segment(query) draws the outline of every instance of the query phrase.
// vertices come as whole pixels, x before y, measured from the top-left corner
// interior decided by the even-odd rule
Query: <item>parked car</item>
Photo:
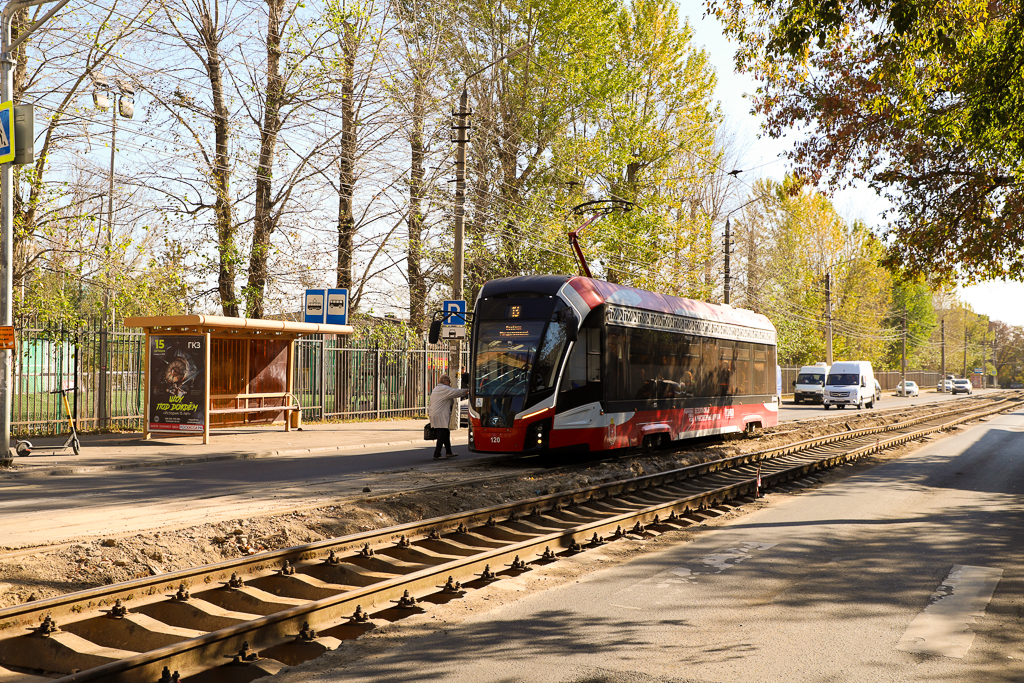
[[[877,379],[874,380],[875,394],[874,401],[872,405],[873,408],[874,403],[882,399],[882,389]]]
[[[953,380],[947,379],[940,381],[937,385],[937,390],[942,391],[948,392],[952,391],[952,386]]]
[[[973,388],[969,379],[956,379],[952,381],[952,388],[951,390],[954,395],[960,393],[973,394]]]
[[[901,396],[915,397],[919,396],[919,388],[915,381],[906,381],[905,393],[903,389],[903,383],[901,382],[896,389],[896,395]]]

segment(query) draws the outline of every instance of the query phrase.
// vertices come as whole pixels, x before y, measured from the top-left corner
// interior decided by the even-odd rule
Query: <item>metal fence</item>
[[[74,331],[25,327],[18,330],[18,341],[13,368],[12,428],[17,434],[66,432],[68,417],[59,394],[51,392],[62,388],[78,388],[68,396],[72,414],[76,417],[79,430],[90,430],[105,427],[128,429],[141,428],[141,418],[144,406],[144,333],[121,328],[107,329],[96,326]]]
[[[114,429],[141,430],[144,406],[144,333],[132,329],[94,325],[74,331],[26,326],[18,330],[18,347],[13,368],[12,426],[17,435],[61,433],[67,431],[67,417],[59,394],[50,393],[55,389],[77,387],[78,391],[68,394],[72,412],[80,430]],[[441,374],[450,374],[450,354],[447,344],[431,345],[423,342],[418,345],[389,348],[378,347],[371,342],[313,336],[296,342],[294,393],[303,408],[304,421],[371,419],[418,416],[424,413],[429,394]],[[913,371],[906,376],[924,389],[936,386],[939,372]],[[900,380],[900,372],[877,372],[876,376],[884,391],[894,390]],[[783,393],[789,393],[800,368],[782,367]],[[468,367],[468,349],[463,349],[461,367]]]
[[[424,413],[430,392],[442,374],[450,374],[450,352],[447,344],[430,345],[424,342],[417,346],[394,348],[382,348],[368,343],[334,338],[328,339],[308,338],[297,341],[294,392],[303,407],[303,420],[374,419],[417,416]],[[463,349],[461,367],[468,367],[468,349]]]

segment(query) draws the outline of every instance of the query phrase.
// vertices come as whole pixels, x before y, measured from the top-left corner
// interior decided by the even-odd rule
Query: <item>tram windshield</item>
[[[474,376],[476,396],[525,396],[529,387],[528,381],[531,368],[546,324],[546,320],[482,321],[477,332],[477,350]]]

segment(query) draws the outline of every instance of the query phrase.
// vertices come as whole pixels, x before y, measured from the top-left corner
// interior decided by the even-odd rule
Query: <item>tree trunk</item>
[[[413,92],[412,125],[410,140],[411,154],[410,188],[410,199],[408,221],[408,243],[407,266],[410,289],[410,326],[421,335],[425,329],[425,311],[427,287],[422,270],[422,239],[423,221],[422,210],[424,171],[424,152],[423,135],[426,97],[425,86],[419,74],[414,67]]]
[[[260,146],[256,171],[254,225],[250,257],[248,281],[246,289],[247,316],[251,318],[262,318],[264,311],[269,258],[271,249],[271,238],[278,220],[274,213],[274,201],[272,195],[272,172],[277,136],[281,126],[279,114],[283,96],[283,80],[279,72],[281,52],[283,0],[267,0],[268,15],[267,38],[267,80],[263,118],[260,135]]]
[[[206,66],[211,88],[214,112],[215,152],[211,183],[216,194],[214,207],[218,255],[218,288],[223,315],[236,318],[239,314],[239,303],[235,288],[239,257],[235,240],[237,228],[233,221],[230,197],[230,164],[229,151],[230,133],[219,47],[218,24],[207,11],[202,17],[202,36],[207,55]]]
[[[350,301],[353,295],[353,269],[355,226],[353,201],[355,178],[355,161],[357,136],[355,110],[355,89],[354,84],[356,52],[355,27],[347,20],[344,25],[342,91],[342,119],[341,152],[339,163],[338,253],[337,268],[337,287],[350,289]]]

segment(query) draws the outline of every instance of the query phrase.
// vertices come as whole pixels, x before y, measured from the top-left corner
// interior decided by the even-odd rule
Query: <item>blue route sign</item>
[[[13,161],[15,154],[15,145],[13,123],[14,121],[13,102],[11,101],[0,103],[0,163],[7,163]]]
[[[445,300],[443,303],[443,310],[445,314],[459,314],[457,315],[447,315],[443,324],[447,326],[465,326],[466,322],[465,315],[467,309],[465,300]]]
[[[327,289],[326,312],[326,324],[334,324],[343,325],[347,324],[347,319],[348,289]]]
[[[326,290],[322,289],[307,289],[305,293],[304,302],[304,322],[321,324],[325,322],[326,296]]]

